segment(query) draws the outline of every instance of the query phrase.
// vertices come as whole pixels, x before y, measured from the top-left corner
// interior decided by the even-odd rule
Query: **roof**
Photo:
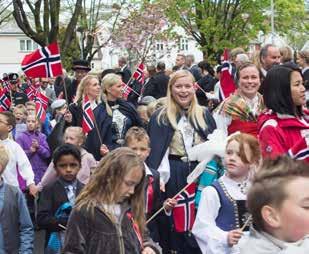
[[[16,24],[15,20],[12,20],[1,24],[0,27],[0,34],[8,34],[6,35],[14,34],[18,34],[22,35],[25,33],[17,26],[17,22]]]

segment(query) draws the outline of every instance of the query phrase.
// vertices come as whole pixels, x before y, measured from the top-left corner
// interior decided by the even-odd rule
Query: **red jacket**
[[[274,158],[278,156],[283,154],[287,154],[293,158],[305,161],[309,163],[309,111],[305,112],[304,120],[302,120],[290,115],[286,115],[270,112],[272,111],[268,111],[263,113],[259,116],[258,122],[259,138],[260,145],[263,157],[267,157]]]

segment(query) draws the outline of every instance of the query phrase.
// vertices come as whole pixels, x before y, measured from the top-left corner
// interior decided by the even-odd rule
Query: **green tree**
[[[60,23],[60,0],[38,0],[34,1],[28,0],[23,1],[21,0],[13,0],[13,5],[14,9],[13,14],[17,24],[20,28],[25,34],[36,42],[41,46],[45,46],[53,42],[58,40]],[[82,4],[82,0],[76,0],[74,4],[74,11],[66,25],[64,37],[61,41],[61,47],[63,53],[68,49],[71,42],[74,37],[76,25],[81,12]],[[29,8],[29,12],[27,11]]]
[[[205,58],[213,58],[217,51],[225,47],[233,48],[231,47],[241,46],[245,47],[251,39],[256,38],[259,31],[266,33],[270,31],[270,0],[177,0],[169,0],[167,6],[166,13],[170,21],[181,27],[191,36],[195,39],[203,52]],[[303,26],[302,21],[305,14],[304,9],[304,1],[298,0],[274,0],[275,4],[276,14],[275,18],[276,24],[276,31],[281,34],[286,33],[295,27]]]

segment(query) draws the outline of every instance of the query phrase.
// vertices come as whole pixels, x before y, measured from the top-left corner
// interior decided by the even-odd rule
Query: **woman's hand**
[[[149,247],[145,247],[142,251],[142,254],[156,254],[156,253],[153,249]]]
[[[100,148],[100,154],[102,157],[106,155],[109,151],[108,147],[104,144],[102,144]]]

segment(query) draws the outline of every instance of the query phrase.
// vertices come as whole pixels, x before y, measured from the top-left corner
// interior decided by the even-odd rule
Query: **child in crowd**
[[[256,175],[254,179],[248,195],[247,202],[249,211],[252,215],[253,221],[253,226],[250,231],[249,239],[241,248],[241,254],[305,254],[309,253],[309,175],[308,165],[295,161],[287,157],[279,157],[274,160],[265,161],[262,167]]]
[[[23,104],[19,104],[18,106],[17,104],[13,111],[14,117],[15,115],[16,123],[15,127],[12,131],[13,139],[16,140],[20,134],[21,133],[27,130],[26,121],[27,116],[27,112],[26,108]]]
[[[53,162],[58,175],[58,179],[50,184],[44,187],[40,195],[38,204],[37,223],[40,228],[47,230],[47,242],[46,253],[60,253],[62,244],[64,239],[64,232],[68,218],[76,198],[83,186],[84,185],[75,178],[80,169],[81,165],[81,155],[79,150],[76,146],[69,144],[65,144],[56,149],[53,155]]]
[[[84,184],[87,184],[90,178],[92,172],[97,167],[97,162],[94,158],[92,154],[88,153],[82,146],[85,140],[85,136],[83,132],[81,127],[69,127],[65,130],[64,137],[64,143],[74,145],[79,148],[81,155],[81,168],[77,175],[77,179]],[[47,169],[38,186],[39,190],[42,190],[43,187],[52,182],[56,179],[57,175],[54,167],[54,163],[52,161]]]
[[[34,179],[36,184],[39,183],[47,168],[50,156],[51,156],[49,147],[46,140],[46,136],[40,132],[40,123],[36,116],[32,114],[28,115],[26,120],[27,130],[19,135],[16,141],[24,150],[31,164],[34,174]]]
[[[25,181],[31,195],[35,195],[36,191],[36,187],[34,181],[34,174],[30,163],[25,153],[19,144],[12,140],[8,138],[9,133],[15,126],[15,118],[13,113],[7,111],[5,112],[0,112],[0,144],[4,145],[10,154],[10,158],[8,163],[3,173],[4,182],[14,186],[19,187],[17,172],[17,167],[20,174]]]
[[[145,190],[146,198],[146,219],[150,218],[155,212],[161,208],[162,202],[160,196],[160,176],[158,172],[148,167],[145,162],[148,156],[150,151],[149,136],[143,128],[139,127],[131,127],[126,134],[125,138],[125,142],[126,146],[130,148],[137,153],[137,154],[144,163],[146,176],[146,185],[145,183],[146,191]],[[159,234],[158,223],[157,219],[160,217],[156,217],[147,225],[150,232],[150,236],[155,242],[159,242],[160,239]]]
[[[229,137],[224,158],[224,162],[226,171],[225,174],[211,185],[203,189],[195,222],[192,231],[196,239],[203,254],[218,254],[239,253],[238,243],[243,234],[243,229],[241,229],[248,218],[248,214],[245,206],[247,192],[250,186],[251,175],[253,173],[253,167],[258,165],[260,158],[260,154],[259,145],[257,139],[248,134],[241,133],[237,133]]]
[[[36,106],[34,101],[27,101],[25,104],[26,109],[27,113],[27,115],[34,114],[36,113]]]
[[[146,237],[145,232],[144,186],[145,174],[144,164],[140,159],[135,152],[128,148],[121,147],[114,150],[109,153],[101,160],[99,165],[93,176],[80,194],[77,200],[68,222],[63,253],[102,253],[107,254],[122,253],[139,254],[137,253],[148,254],[160,253],[159,247]]]
[[[17,188],[13,186],[7,184],[3,182],[1,176],[9,161],[9,155],[7,151],[3,145],[0,145],[0,214],[0,253],[14,253],[33,254],[33,245],[34,235],[33,228],[30,216],[27,207],[25,199],[21,191]]]

